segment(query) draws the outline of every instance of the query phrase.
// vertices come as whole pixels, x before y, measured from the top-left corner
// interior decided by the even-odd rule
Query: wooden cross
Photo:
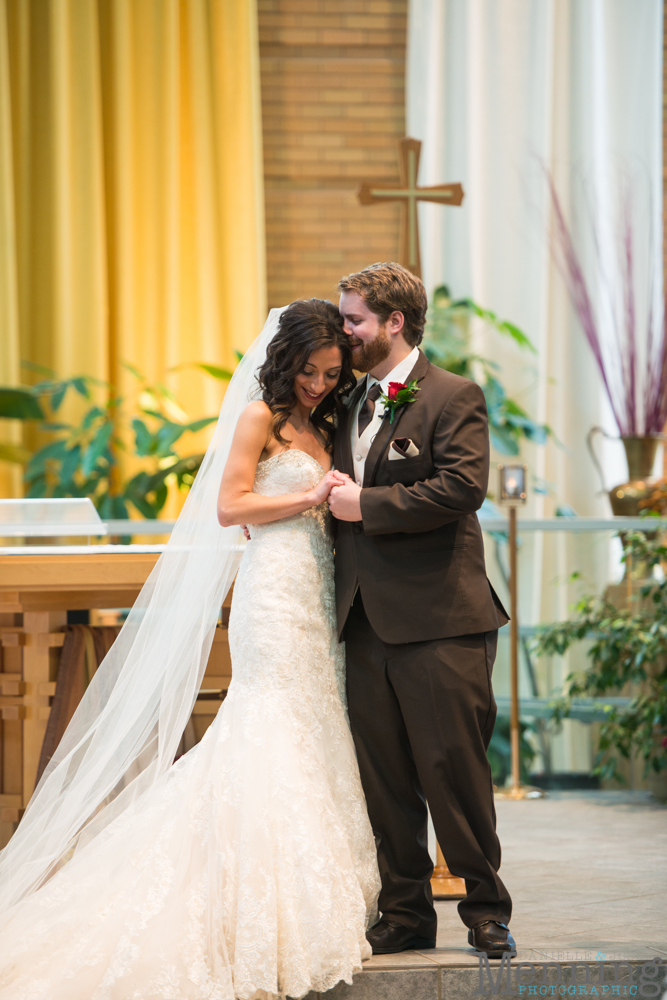
[[[383,183],[367,182],[361,184],[357,191],[359,202],[364,205],[385,201],[399,201],[403,203],[400,237],[399,262],[417,276],[421,276],[417,203],[423,201],[459,206],[462,202],[464,195],[461,183],[437,185],[430,187],[419,187],[417,183],[421,141],[407,137],[399,141],[399,164],[401,183],[400,187]]]

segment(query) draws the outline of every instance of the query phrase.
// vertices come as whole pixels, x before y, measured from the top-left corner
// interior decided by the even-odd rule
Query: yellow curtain
[[[0,0],[0,383],[18,383],[22,358],[48,366],[62,375],[89,374],[113,383],[129,399],[137,386],[121,363],[130,361],[152,380],[165,381],[192,418],[217,411],[224,386],[194,369],[168,370],[199,359],[232,368],[235,349],[245,350],[266,316],[259,64],[255,0]],[[4,491],[16,487],[4,465]]]

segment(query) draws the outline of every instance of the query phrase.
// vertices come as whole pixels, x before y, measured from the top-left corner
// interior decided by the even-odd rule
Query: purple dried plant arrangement
[[[600,278],[599,292],[606,300],[610,336],[602,339],[599,318],[586,274],[552,177],[547,173],[553,217],[551,248],[555,262],[565,282],[575,311],[595,359],[616,424],[622,437],[661,435],[667,419],[667,353],[665,339],[665,307],[656,312],[654,306],[653,268],[649,267],[648,300],[645,322],[645,340],[640,351],[640,332],[638,328],[634,229],[631,198],[627,192],[624,198],[616,236],[618,260],[617,276],[620,280],[619,288],[606,275],[600,240],[592,225],[591,233],[596,268]]]

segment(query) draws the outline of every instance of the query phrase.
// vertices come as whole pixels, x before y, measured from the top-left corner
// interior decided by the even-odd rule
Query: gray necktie
[[[363,433],[373,418],[375,408],[375,404],[381,393],[381,387],[379,382],[375,382],[369,390],[365,400],[359,411],[358,420],[358,436],[361,437]]]

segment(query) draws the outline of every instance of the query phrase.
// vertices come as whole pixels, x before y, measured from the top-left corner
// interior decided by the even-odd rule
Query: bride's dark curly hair
[[[280,434],[296,402],[294,380],[303,370],[313,352],[326,347],[336,346],[340,349],[342,362],[340,377],[336,386],[314,410],[311,416],[313,424],[323,435],[327,449],[331,450],[337,417],[343,409],[342,397],[355,386],[349,341],[343,330],[343,320],[336,306],[327,300],[313,298],[293,302],[282,312],[277,333],[268,346],[266,359],[260,368],[257,376],[262,392],[262,398],[274,415],[273,434],[278,441],[285,445],[289,444]]]

